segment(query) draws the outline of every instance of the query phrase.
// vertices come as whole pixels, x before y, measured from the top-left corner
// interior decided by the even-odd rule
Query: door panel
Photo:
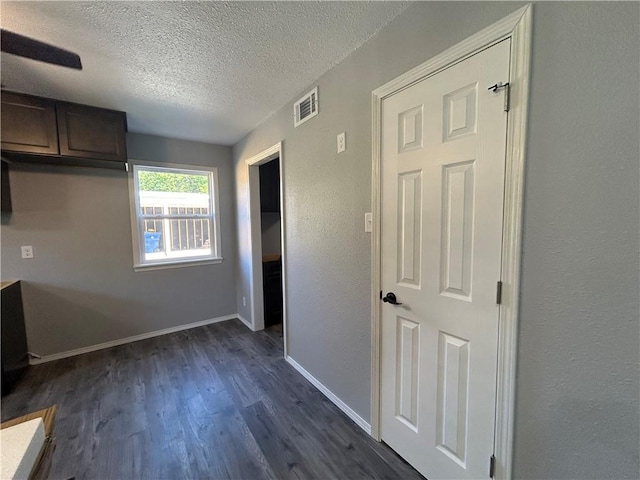
[[[398,204],[400,219],[398,223],[398,283],[407,286],[420,287],[421,243],[421,221],[422,217],[421,190],[422,183],[421,172],[409,172],[399,175],[399,193]]]
[[[471,300],[471,283],[474,193],[474,160],[444,166],[443,173],[442,197],[441,262],[441,293],[456,298],[467,300]]]
[[[485,88],[499,81],[508,82],[510,40],[506,40],[385,99],[382,105],[382,236],[382,284],[384,293],[393,291],[401,305],[382,303],[381,438],[431,480],[439,478],[488,478],[489,457],[493,454],[497,344],[499,309],[495,303],[496,283],[500,278],[506,130],[507,114],[504,110],[504,92],[491,92]]]
[[[398,394],[396,397],[396,416],[402,420],[411,428],[415,430],[417,428],[418,390],[418,378],[420,351],[419,337],[420,331],[420,324],[413,321],[399,316],[397,316],[397,354],[398,358],[396,363],[397,369],[396,373]]]
[[[438,390],[437,421],[436,425],[437,431],[437,448],[464,467],[466,459],[468,416],[469,341],[440,331],[439,334],[438,361],[439,367],[437,392]]]

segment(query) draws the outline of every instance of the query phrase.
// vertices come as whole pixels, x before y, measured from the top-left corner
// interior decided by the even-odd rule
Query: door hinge
[[[489,478],[494,478],[495,472],[495,465],[496,459],[495,455],[492,455],[490,458],[489,473]]]
[[[511,87],[509,83],[506,83],[505,86],[504,108],[504,112],[509,112],[510,108],[510,87]]]
[[[510,110],[510,83],[508,82],[505,83],[499,82],[487,88],[495,93],[499,89],[504,89],[504,111],[507,112]]]
[[[502,303],[502,291],[503,283],[502,281],[498,281],[497,283],[496,302],[497,305],[501,305]]]
[[[383,293],[381,289],[380,294],[379,296],[381,300],[383,297]]]

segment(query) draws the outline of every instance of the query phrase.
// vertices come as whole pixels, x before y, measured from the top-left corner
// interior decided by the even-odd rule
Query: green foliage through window
[[[149,171],[138,171],[139,191],[191,193],[208,193],[208,176]]]

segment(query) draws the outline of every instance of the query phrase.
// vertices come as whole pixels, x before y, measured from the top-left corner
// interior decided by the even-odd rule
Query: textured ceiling
[[[83,71],[75,71],[1,53],[2,83],[6,89],[126,111],[131,131],[231,145],[236,142],[263,120],[298,95],[310,84],[363,43],[408,6],[405,2],[70,2],[64,1],[22,2],[2,1],[0,15],[3,28],[74,51],[82,57]]]

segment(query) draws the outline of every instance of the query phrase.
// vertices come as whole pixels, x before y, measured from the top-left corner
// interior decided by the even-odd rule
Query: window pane
[[[140,192],[161,192],[180,193],[209,194],[209,188],[208,175],[205,173],[201,174],[195,173],[176,173],[161,171],[138,169],[138,188]]]
[[[197,256],[206,256],[211,255],[210,239],[210,219],[184,219],[180,220],[164,220],[158,223],[168,225],[166,239],[161,227],[155,231],[145,230],[144,235],[145,248],[144,253],[146,261],[185,258]]]

